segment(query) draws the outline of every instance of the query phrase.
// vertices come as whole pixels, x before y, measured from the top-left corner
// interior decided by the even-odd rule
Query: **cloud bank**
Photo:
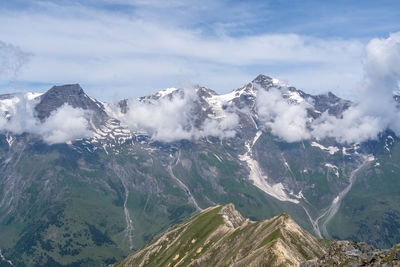
[[[72,141],[76,139],[90,137],[92,136],[92,132],[88,130],[86,118],[88,114],[83,110],[78,108],[74,108],[66,104],[51,113],[49,117],[42,123],[38,119],[35,115],[34,108],[37,103],[37,101],[28,98],[27,95],[19,95],[13,98],[1,101],[0,106],[2,113],[0,116],[0,133],[4,134],[8,132],[15,134],[30,133],[41,137],[43,141],[49,144],[63,143],[68,141]]]
[[[168,142],[184,139],[197,139],[208,136],[213,136],[221,138],[233,137],[236,133],[234,129],[238,124],[239,118],[235,113],[227,111],[223,117],[216,119],[206,118],[202,121],[198,122],[200,109],[199,97],[194,89],[186,89],[182,90],[175,90],[171,96],[162,97],[156,100],[152,99],[143,101],[132,99],[128,101],[128,112],[119,118],[134,132],[145,130],[150,135],[153,140]]]
[[[317,137],[322,137],[326,136],[333,137],[342,142],[361,142],[370,139],[375,139],[379,133],[388,128],[392,130],[398,135],[400,132],[400,114],[393,96],[394,92],[399,90],[400,72],[400,32],[389,35],[391,36],[386,39],[374,39],[370,41],[366,48],[366,55],[363,63],[364,69],[364,76],[363,81],[356,94],[357,98],[355,104],[343,113],[343,118],[335,118],[326,114],[314,123],[312,134]]]
[[[308,121],[307,114],[307,107],[304,103],[296,104],[288,104],[279,91],[273,89],[268,92],[261,90],[258,101],[258,111],[262,122],[271,129],[272,133],[289,142],[298,141],[310,138],[320,138],[331,137],[342,143],[362,142],[371,139],[376,139],[379,133],[387,129],[393,130],[396,134],[400,134],[400,114],[393,96],[395,91],[399,91],[400,71],[400,32],[391,34],[388,39],[372,39],[366,47],[365,56],[363,63],[364,74],[362,82],[358,88],[354,104],[344,112],[340,118],[330,115],[326,112],[314,121]]]

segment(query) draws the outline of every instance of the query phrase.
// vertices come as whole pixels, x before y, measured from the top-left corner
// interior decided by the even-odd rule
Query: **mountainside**
[[[219,95],[209,88],[197,87],[192,90],[170,88],[150,96],[123,100],[115,105],[104,103],[87,96],[79,85],[55,86],[45,93],[9,94],[0,96],[0,241],[0,247],[3,257],[18,266],[40,266],[97,265],[114,263],[151,241],[154,236],[211,206],[233,203],[240,213],[252,220],[262,220],[286,212],[302,227],[318,237],[364,241],[374,246],[388,248],[400,242],[400,185],[399,172],[400,148],[397,135],[388,130],[381,133],[378,139],[359,143],[339,142],[333,138],[316,138],[306,135],[301,141],[297,140],[297,124],[284,112],[289,110],[293,116],[302,112],[305,128],[327,114],[339,118],[353,104],[330,93],[314,96],[261,74],[251,82],[227,94]],[[274,112],[268,109],[273,104]]]
[[[286,214],[280,215],[268,220],[256,222],[243,218],[234,208],[232,204],[212,207],[193,217],[185,223],[172,228],[165,232],[144,248],[114,266],[272,266],[295,266],[306,260],[317,259],[325,253],[324,247],[315,238],[300,227]]]

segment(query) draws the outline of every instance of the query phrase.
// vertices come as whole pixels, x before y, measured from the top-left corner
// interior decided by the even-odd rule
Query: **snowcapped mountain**
[[[17,112],[16,105],[23,99],[27,102],[33,102],[29,105],[35,108],[29,112],[42,123],[64,105],[77,109],[85,110],[85,118],[88,123],[87,128],[94,133],[90,142],[108,142],[113,140],[120,144],[142,133],[146,133],[152,137],[145,129],[138,127],[131,127],[123,123],[125,115],[129,109],[129,104],[143,103],[149,105],[157,106],[161,101],[172,102],[176,99],[181,98],[190,106],[187,111],[189,116],[187,122],[191,125],[183,125],[187,128],[193,127],[200,130],[206,120],[220,120],[230,114],[239,115],[241,119],[235,127],[246,128],[245,132],[249,130],[246,120],[250,118],[255,124],[257,129],[259,116],[256,104],[259,89],[268,91],[272,88],[280,91],[284,100],[293,105],[307,102],[307,110],[310,120],[318,118],[323,112],[327,111],[331,114],[338,116],[350,106],[350,102],[342,100],[331,93],[315,96],[309,95],[295,88],[282,83],[275,79],[261,75],[248,84],[227,94],[219,95],[213,90],[203,87],[196,87],[192,90],[169,88],[151,95],[137,99],[123,100],[116,106],[101,102],[86,95],[79,84],[75,84],[53,87],[45,93],[10,94],[0,95],[0,110],[5,118],[10,119],[13,112]],[[198,137],[190,136],[182,139],[198,139]],[[13,130],[6,131],[9,135],[13,134]]]
[[[207,207],[232,202],[244,216],[254,219],[270,218],[284,211],[290,214],[300,225],[318,237],[331,237],[367,241],[377,246],[388,247],[400,241],[400,208],[396,205],[400,186],[397,176],[400,171],[397,164],[400,149],[396,135],[389,130],[380,133],[378,138],[361,142],[342,142],[331,136],[321,134],[322,128],[332,134],[335,128],[324,122],[341,118],[354,104],[333,94],[311,95],[270,77],[259,75],[251,82],[226,94],[219,95],[213,90],[200,86],[190,89],[170,88],[145,97],[123,100],[116,104],[107,104],[87,96],[79,85],[54,86],[44,94],[9,94],[0,96],[0,239],[5,241],[0,247],[5,258],[21,265],[71,264],[75,263],[100,264],[115,262],[149,241],[158,233]]]

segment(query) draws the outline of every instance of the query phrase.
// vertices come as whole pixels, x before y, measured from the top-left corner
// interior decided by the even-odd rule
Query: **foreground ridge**
[[[252,221],[241,216],[235,209],[232,203],[222,206],[211,207],[191,218],[185,223],[172,228],[156,238],[153,242],[114,266],[228,266],[298,266],[301,262],[319,258],[326,252],[324,248],[317,239],[299,226],[285,213],[268,220],[258,221]]]

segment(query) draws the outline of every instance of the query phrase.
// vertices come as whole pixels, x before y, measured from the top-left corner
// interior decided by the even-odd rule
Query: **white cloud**
[[[133,131],[146,130],[151,135],[153,139],[167,142],[179,139],[191,139],[193,126],[190,119],[190,113],[194,96],[193,92],[187,89],[183,94],[179,94],[170,99],[166,98],[161,99],[155,103],[142,102],[132,99],[128,101],[128,113],[121,118]]]
[[[133,89],[142,90],[134,95],[139,96],[166,86],[177,86],[180,81],[192,82],[197,81],[217,90],[227,91],[233,85],[239,86],[248,81],[247,78],[262,72],[271,72],[277,74],[276,68],[280,69],[279,74],[280,78],[289,78],[291,83],[301,82],[301,87],[323,90],[331,89],[332,84],[347,88],[354,81],[350,78],[341,80],[337,78],[338,73],[352,77],[357,74],[363,44],[354,40],[341,40],[314,38],[295,34],[259,34],[235,36],[225,35],[207,35],[197,29],[184,27],[180,24],[170,24],[168,18],[162,21],[148,19],[144,16],[136,17],[89,9],[84,6],[64,6],[51,5],[43,7],[44,12],[13,11],[3,12],[0,21],[0,25],[13,25],[13,27],[0,27],[0,36],[34,54],[31,64],[21,77],[22,80],[33,82],[64,83],[79,82],[89,88],[95,87],[113,89],[132,87],[130,91],[125,91],[121,95],[132,94]],[[324,70],[320,77],[316,74],[308,81],[302,77],[301,73],[320,70]],[[255,74],[249,69],[255,65],[259,71]],[[97,92],[89,92],[97,98]]]
[[[239,124],[239,118],[236,113],[230,112],[226,112],[224,117],[223,117],[219,119],[206,119],[201,130],[200,135],[201,136],[213,136],[221,138],[221,139],[226,138],[234,137],[236,135],[236,131],[235,129]]]
[[[87,120],[86,118],[87,116],[86,112],[82,109],[78,108],[74,108],[69,105],[65,104],[50,114],[50,116],[45,120],[46,121],[37,127],[39,127],[38,132],[42,137],[45,142],[49,144],[62,143],[67,141],[71,141],[82,138],[92,137],[93,133],[88,129]]]
[[[150,135],[153,140],[168,142],[184,139],[192,140],[208,136],[213,136],[221,138],[232,137],[236,134],[235,128],[239,122],[238,116],[232,112],[227,111],[224,117],[217,119],[206,118],[200,125],[195,126],[195,120],[198,119],[199,114],[196,113],[195,108],[198,103],[199,99],[194,89],[186,89],[182,90],[176,90],[171,97],[168,96],[162,97],[157,100],[145,101],[141,101],[134,99],[128,100],[128,110],[126,114],[121,114],[120,118],[133,132],[145,130]]]
[[[304,139],[332,137],[343,143],[363,142],[367,140],[376,139],[379,133],[389,128],[400,135],[400,113],[392,94],[399,90],[400,72],[400,32],[391,34],[388,39],[372,39],[366,47],[365,57],[363,64],[364,75],[361,83],[356,91],[354,104],[343,113],[339,118],[325,112],[320,117],[313,121],[308,121],[307,114],[307,105],[303,102],[299,104],[289,104],[282,96],[281,92],[274,88],[268,91],[260,90],[257,101],[258,112],[261,122],[270,129],[272,133],[289,142],[299,141]]]
[[[10,132],[14,134],[30,133],[41,137],[47,144],[63,143],[67,141],[72,141],[76,139],[88,137],[92,137],[92,132],[88,130],[86,116],[87,118],[87,113],[83,110],[78,108],[74,108],[66,104],[51,113],[49,117],[42,123],[38,119],[35,115],[34,108],[38,101],[30,99],[25,95],[18,95],[11,99],[2,100],[0,104],[1,110],[3,114],[0,114],[0,132],[3,133]]]
[[[321,117],[312,123],[313,129],[311,135],[318,138],[333,137],[339,142],[344,143],[349,143],[360,142],[372,139],[376,139],[377,135],[388,126],[388,121],[384,118],[378,116],[366,115],[357,107],[351,107],[343,113],[343,117],[337,118],[325,112]]]
[[[257,111],[261,122],[267,127],[271,129],[272,134],[276,135],[288,142],[294,142],[310,138],[310,134],[307,128],[307,104],[303,102],[297,104],[291,103],[293,104],[288,103],[282,96],[281,91],[275,88],[272,88],[268,91],[260,88],[258,91],[257,100]]]
[[[400,134],[400,114],[393,97],[393,92],[398,90],[398,83],[400,80],[400,32],[389,35],[391,36],[386,39],[374,39],[370,41],[366,48],[366,53],[364,61],[364,76],[363,81],[356,93],[356,103],[343,113],[342,118],[335,118],[325,114],[313,124],[313,135],[320,137],[328,136],[333,137],[342,142],[361,142],[370,139],[375,139],[379,133],[388,128],[392,129],[396,134]]]
[[[34,100],[30,100],[26,95],[17,95],[13,98],[0,101],[1,106],[0,123],[0,131],[4,133],[6,130],[15,134],[21,134],[32,129],[37,132],[37,126],[38,120],[34,116],[34,106],[38,103]]]

